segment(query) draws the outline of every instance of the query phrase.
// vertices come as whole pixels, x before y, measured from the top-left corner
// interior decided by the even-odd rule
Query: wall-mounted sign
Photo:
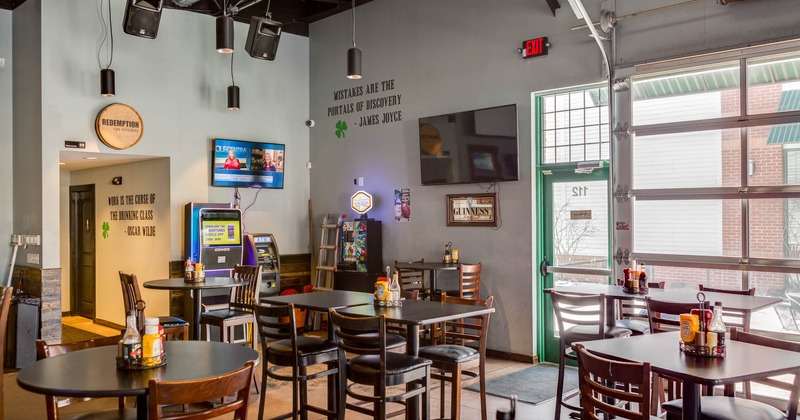
[[[478,226],[497,227],[498,223],[497,214],[497,193],[480,193],[478,194],[450,194],[446,195],[447,226]]]
[[[541,37],[539,38],[531,39],[523,41],[521,50],[523,58],[528,58],[540,56],[548,54],[548,49],[550,45],[547,37]]]
[[[356,212],[360,214],[364,214],[372,208],[373,204],[373,199],[371,195],[363,190],[360,190],[351,196],[351,208]]]
[[[119,103],[114,103],[103,108],[98,114],[96,118],[95,127],[98,138],[108,147],[119,150],[126,149],[136,144],[141,138],[143,134],[143,122],[141,117],[135,109],[128,105]]]
[[[570,213],[570,220],[591,220],[592,218],[592,210],[571,210]]]

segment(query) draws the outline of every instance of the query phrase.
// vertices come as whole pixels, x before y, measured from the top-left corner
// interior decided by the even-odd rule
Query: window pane
[[[579,89],[571,92],[542,96],[542,160],[543,164],[574,162],[603,159],[608,160],[609,152],[608,131],[608,98],[607,89],[603,88]],[[558,148],[551,151],[545,149],[554,145]],[[593,144],[587,148],[585,144]]]
[[[543,134],[543,146],[546,148],[555,146],[556,142],[555,137],[555,132],[553,131],[545,131]]]
[[[682,200],[676,201],[658,200],[656,201],[635,201],[634,206],[634,220],[633,231],[635,252],[667,254],[741,257],[741,200]]]
[[[747,128],[748,154],[748,185],[757,186],[786,185],[795,185],[800,184],[800,124],[786,124],[780,125],[753,127]]]
[[[739,115],[739,69],[737,61],[705,67],[689,69],[679,72],[635,78],[632,83],[633,104],[633,124],[637,126],[651,124],[698,120],[734,116]]]
[[[543,112],[547,113],[551,113],[555,111],[555,97],[553,96],[545,96],[543,97],[542,98],[542,102]]]
[[[699,290],[699,285],[702,284],[708,287],[730,289],[742,289],[742,273],[739,271],[668,266],[647,265],[648,281],[665,281],[665,288],[670,289],[684,289]]]
[[[750,256],[754,257],[775,258],[782,259],[786,258],[795,259],[800,258],[800,199],[795,198],[791,199],[761,199],[749,201],[749,238]]]
[[[756,295],[761,296],[781,297],[784,301],[772,307],[753,313],[751,321],[751,329],[757,330],[776,331],[798,334],[800,325],[800,274],[793,273],[750,272],[750,287],[756,287]]]
[[[748,96],[747,111],[749,115],[800,110],[800,55],[793,53],[748,60]]]
[[[634,189],[715,187],[726,186],[741,186],[740,129],[728,129],[649,136],[636,136],[633,143],[633,169]]]

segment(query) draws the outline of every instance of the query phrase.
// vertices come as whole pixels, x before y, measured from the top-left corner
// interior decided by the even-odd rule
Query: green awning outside
[[[793,124],[787,124],[775,126],[771,128],[769,136],[767,140],[767,144],[778,144],[795,143],[800,142],[800,122]],[[782,92],[777,111],[780,112],[800,110],[800,90],[791,90]]]
[[[739,88],[739,71],[738,67],[727,68],[660,78],[648,79],[633,82],[632,91],[635,100],[642,100],[686,94],[716,91]],[[750,86],[761,84],[772,84],[796,80],[800,80],[800,58],[749,65],[748,72],[748,82]]]

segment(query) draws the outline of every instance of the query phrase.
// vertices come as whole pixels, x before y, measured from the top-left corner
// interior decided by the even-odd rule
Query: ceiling
[[[302,36],[309,36],[309,24],[333,15],[350,10],[351,6],[351,0],[163,0],[163,8],[188,11],[214,16],[222,15],[223,4],[227,5],[229,10],[238,7],[239,11],[234,14],[234,20],[249,24],[251,17],[255,16],[262,17],[266,15],[268,4],[273,20],[283,23],[283,31]],[[12,10],[24,2],[26,0],[0,0],[0,8]],[[356,6],[370,2],[372,0],[355,0]],[[137,0],[151,3],[155,3],[159,0]]]

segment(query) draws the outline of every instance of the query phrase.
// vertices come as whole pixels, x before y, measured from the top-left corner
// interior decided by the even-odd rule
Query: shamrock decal
[[[109,222],[103,222],[102,227],[102,235],[104,239],[107,239],[109,234],[110,227],[108,223]]]
[[[348,127],[345,121],[341,120],[338,120],[336,124],[336,129],[335,134],[337,138],[341,139],[345,137],[345,132],[348,128]]]

